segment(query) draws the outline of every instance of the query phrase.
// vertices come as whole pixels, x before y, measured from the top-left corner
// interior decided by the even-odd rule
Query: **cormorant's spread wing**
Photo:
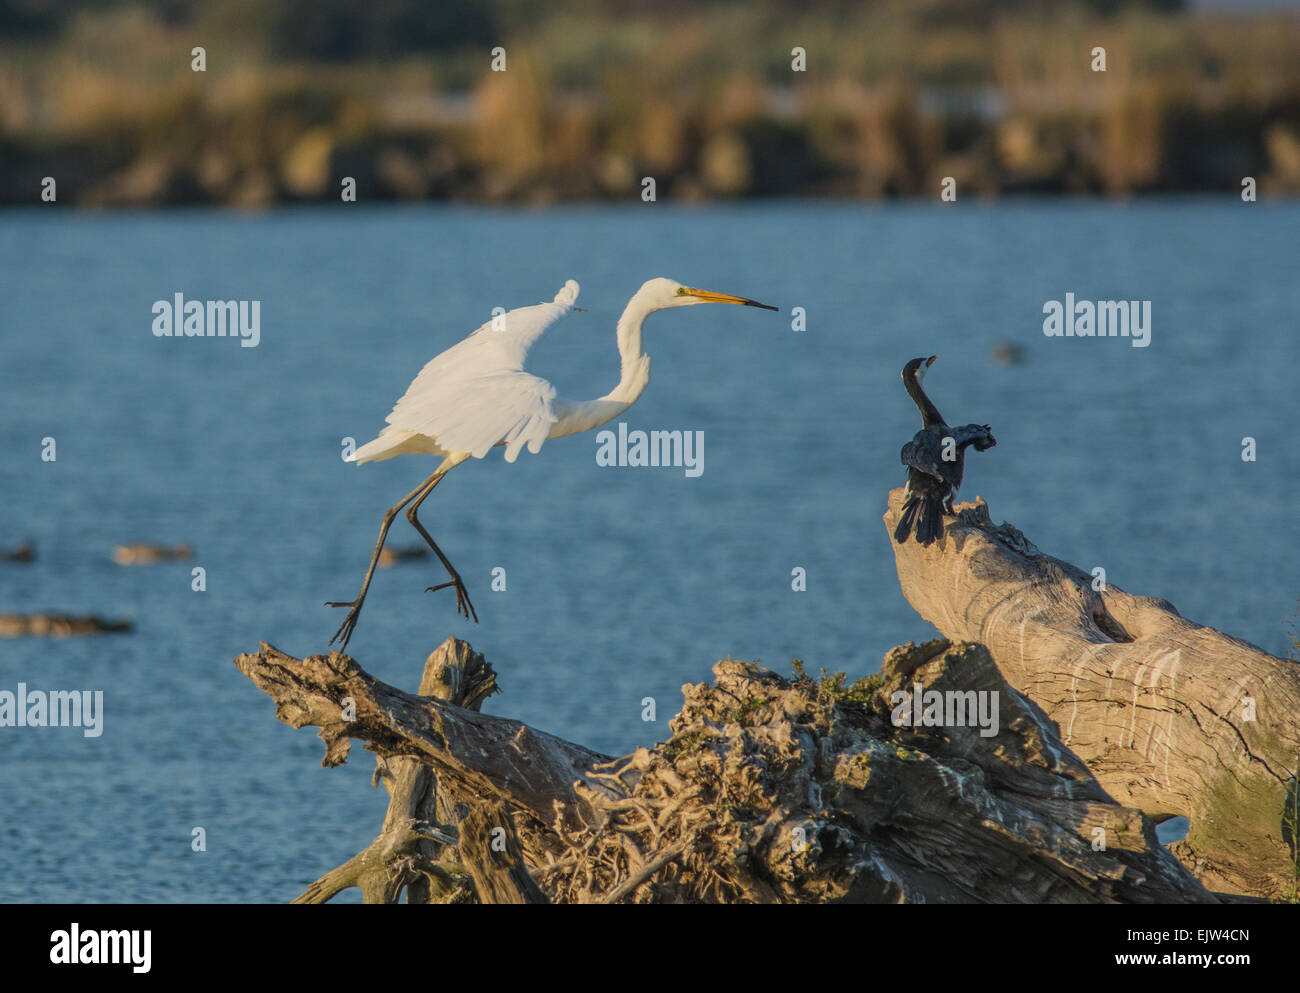
[[[948,430],[948,435],[952,437],[959,449],[973,444],[978,450],[983,451],[996,445],[996,440],[993,436],[988,425],[981,425],[972,423]]]
[[[932,432],[922,431],[903,447],[901,454],[901,463],[933,477],[940,482],[946,482],[941,455],[940,441]]]
[[[529,350],[544,332],[572,309],[579,293],[578,283],[570,279],[550,303],[515,309],[491,319],[466,338],[428,362],[387,417],[390,426],[432,437],[445,451],[464,451],[480,459],[497,443],[506,445],[505,460],[513,462],[525,444],[533,454],[539,451],[556,419],[552,405],[557,391],[548,381],[523,371]]]

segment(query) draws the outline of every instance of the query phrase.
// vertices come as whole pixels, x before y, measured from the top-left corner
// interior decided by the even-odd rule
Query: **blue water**
[[[106,731],[93,740],[74,729],[0,729],[0,901],[283,901],[367,844],[379,828],[387,793],[369,788],[373,759],[357,745],[347,766],[324,771],[313,731],[289,729],[230,661],[265,640],[297,656],[322,651],[342,616],[320,604],[354,596],[382,513],[433,469],[415,456],[359,467],[340,461],[341,439],[369,440],[422,363],[488,318],[491,310],[548,300],[568,277],[582,282],[581,306],[534,349],[529,366],[572,398],[600,396],[619,378],[612,323],[641,281],[656,274],[781,305],[782,314],[713,305],[655,315],[646,327],[654,381],[624,419],[630,428],[704,431],[706,471],[597,467],[595,435],[557,440],[507,466],[499,450],[455,470],[421,515],[468,581],[482,626],[458,618],[432,559],[380,571],[350,650],[377,677],[414,690],[426,654],[450,633],[467,638],[496,665],[504,691],[485,707],[613,754],[664,738],[683,683],[709,679],[711,663],[725,655],[867,675],[891,645],[934,633],[901,598],[882,517],[887,490],[903,481],[897,451],[919,425],[897,375],[911,356],[939,353],[926,385],[949,420],[990,422],[1000,446],[968,460],[965,497],[980,494],[1047,552],[1107,574],[1122,589],[1167,597],[1186,615],[1285,655],[1300,593],[1296,367],[1298,205],[1180,199],[1120,206],[1068,202],[934,207],[782,204],[688,210],[649,205],[543,211],[336,207],[266,213],[75,214],[57,208],[0,215],[0,547],[35,541],[35,565],[0,565],[0,611],[58,610],[132,619],[127,637],[0,640],[0,688],[103,689]],[[1042,304],[1070,291],[1080,299],[1151,299],[1153,343],[1043,337]],[[188,298],[261,300],[261,344],[153,336],[151,304],[179,292]],[[194,545],[193,561],[130,569],[111,563],[113,545],[140,540]],[[997,338],[1024,345],[1026,362],[1003,368],[990,355]],[[641,721],[643,697],[656,698],[659,722]],[[808,330],[792,332],[789,311],[804,306]],[[419,539],[400,518],[393,535],[404,546]],[[807,592],[791,591],[792,568],[807,570]],[[192,566],[206,569],[206,592],[191,591]],[[1256,438],[1258,461],[1241,461],[1244,436]],[[56,439],[57,462],[40,460],[43,437]],[[493,568],[506,569],[506,592],[490,591]],[[191,851],[193,828],[206,830],[207,852]]]

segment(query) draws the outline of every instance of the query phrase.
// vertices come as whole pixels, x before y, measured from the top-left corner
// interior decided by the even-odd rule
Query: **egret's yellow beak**
[[[728,294],[705,290],[697,288],[687,287],[686,291],[688,295],[704,302],[711,302],[732,304],[756,307],[773,311],[779,310],[777,307],[760,303],[750,299]]]

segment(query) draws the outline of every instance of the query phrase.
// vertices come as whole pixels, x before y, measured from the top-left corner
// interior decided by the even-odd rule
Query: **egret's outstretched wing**
[[[498,441],[506,444],[505,460],[513,462],[525,444],[533,454],[539,451],[556,419],[552,403],[557,392],[550,383],[523,370],[530,347],[546,330],[573,308],[580,286],[570,279],[551,302],[512,310],[481,326],[465,339],[428,362],[387,417],[391,429],[415,432],[434,439],[444,451],[463,451],[481,459]]]

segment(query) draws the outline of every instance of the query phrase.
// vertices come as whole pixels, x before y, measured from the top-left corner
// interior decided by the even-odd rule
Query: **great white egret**
[[[523,370],[529,350],[547,329],[573,309],[580,289],[576,281],[568,280],[552,301],[499,314],[464,339],[428,362],[387,417],[388,424],[375,439],[356,449],[346,460],[358,463],[383,460],[405,454],[429,454],[443,457],[433,473],[383,516],[380,532],[357,599],[349,602],[327,602],[327,606],[350,609],[330,643],[340,641],[339,651],[344,651],[356,624],[389,529],[398,512],[409,504],[405,515],[446,568],[451,581],[427,588],[426,592],[454,586],[457,612],[478,619],[460,576],[417,518],[418,508],[451,469],[471,458],[483,458],[493,446],[505,446],[505,461],[513,462],[524,447],[537,454],[545,440],[595,429],[628,409],[640,396],[650,380],[650,360],[642,346],[643,321],[655,311],[710,302],[743,305],[772,310],[778,309],[746,298],[685,286],[671,279],[657,278],[645,282],[629,301],[617,323],[616,333],[621,362],[620,382],[609,394],[590,401],[571,401],[558,397],[553,384]]]

